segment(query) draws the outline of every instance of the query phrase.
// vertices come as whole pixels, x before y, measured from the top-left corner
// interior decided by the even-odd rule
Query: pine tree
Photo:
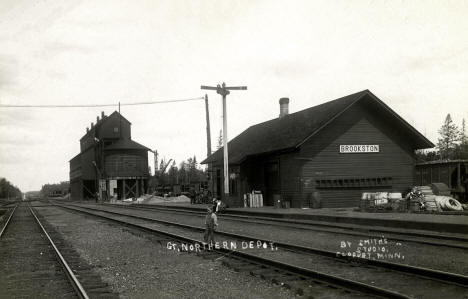
[[[178,180],[179,174],[176,164],[176,161],[173,161],[168,171],[168,179],[170,184],[178,184]]]
[[[468,138],[466,134],[465,123],[465,119],[462,120],[462,125],[460,133],[460,143],[462,146],[466,146],[468,142]]]
[[[182,161],[179,166],[179,177],[181,178],[181,182],[182,184],[186,184],[189,183],[188,174],[189,165],[190,161],[186,162],[187,161]]]
[[[219,135],[217,142],[217,149],[220,149],[223,145],[223,134],[222,130],[220,130]]]
[[[451,118],[450,114],[448,114],[442,126],[438,131],[440,135],[437,145],[440,155],[442,159],[447,159],[452,158],[453,153],[457,143],[460,137],[460,134],[457,127],[453,122]]]
[[[193,169],[197,169],[198,165],[198,163],[195,155],[194,154],[193,161]]]
[[[455,152],[455,158],[458,159],[468,159],[468,138],[466,134],[465,121],[465,119],[463,119],[459,137],[459,143],[456,147]]]
[[[189,166],[189,176],[190,182],[194,181],[194,180],[196,181],[197,163],[196,157],[194,154],[193,158],[189,159],[190,163]]]
[[[161,159],[159,166],[159,170],[157,171],[162,171],[164,169],[165,165],[165,159],[163,159],[165,158]]]

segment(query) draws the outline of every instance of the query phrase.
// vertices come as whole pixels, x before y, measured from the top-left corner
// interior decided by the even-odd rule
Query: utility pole
[[[209,113],[208,102],[208,97],[206,93],[205,95],[205,99],[206,117],[206,121],[207,139],[207,156],[208,158],[211,154],[211,142],[210,123]]]
[[[122,127],[121,124],[121,116],[120,105],[120,101],[118,104],[119,121],[119,140],[120,140],[122,135],[121,134]]]
[[[229,90],[247,90],[246,86],[229,87],[223,82],[221,86],[219,84],[215,87],[209,86],[201,86],[201,89],[210,90],[216,90],[218,94],[222,95],[223,117],[223,150],[224,156],[223,154],[224,170],[224,195],[226,198],[229,194],[229,179],[228,160],[228,156],[227,133],[227,124],[226,101],[226,96],[230,94]]]
[[[205,99],[206,119],[207,141],[207,157],[208,157],[212,154],[211,147],[211,140],[210,123],[209,112],[208,101],[208,97],[206,93],[205,95]],[[211,163],[210,163],[207,170],[208,172],[209,177],[208,182],[208,189],[212,191],[214,190],[214,186],[213,182],[214,182],[213,178],[212,169]]]

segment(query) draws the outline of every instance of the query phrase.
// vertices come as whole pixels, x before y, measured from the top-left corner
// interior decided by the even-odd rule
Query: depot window
[[[316,184],[317,188],[324,189],[329,189],[350,188],[359,188],[366,187],[364,188],[375,187],[392,187],[392,177],[371,177],[369,178],[348,178],[328,179],[324,179],[316,180]]]

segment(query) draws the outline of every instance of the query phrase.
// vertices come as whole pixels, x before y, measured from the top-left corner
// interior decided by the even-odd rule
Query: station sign
[[[379,145],[340,145],[339,148],[339,152],[342,153],[378,153],[380,150]]]

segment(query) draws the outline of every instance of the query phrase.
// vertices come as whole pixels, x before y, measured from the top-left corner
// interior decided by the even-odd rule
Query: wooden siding
[[[292,207],[300,207],[300,202],[303,198],[302,193],[301,172],[301,168],[303,163],[301,160],[295,159],[297,153],[291,153],[287,154],[280,155],[280,173],[281,195],[281,199],[284,201],[289,201]]]
[[[243,195],[254,190],[261,191],[264,198],[264,205],[273,205],[272,197],[276,194],[281,195],[282,198],[291,202],[296,199],[301,190],[300,181],[300,169],[301,163],[294,159],[294,154],[288,154],[284,155],[266,155],[257,157],[253,157],[243,162],[240,166],[240,174],[238,182],[239,191],[237,196],[230,196],[227,203],[231,206],[243,206]],[[266,182],[265,170],[267,165],[272,163],[277,163],[279,169],[278,186],[268,189]],[[222,177],[222,167],[215,167],[214,170],[215,175],[218,168]],[[222,189],[221,192],[217,195],[222,195]],[[221,183],[223,181],[221,176]],[[216,176],[213,178],[216,180]]]
[[[213,185],[213,197],[218,197],[224,201],[229,207],[243,207],[243,194],[250,192],[247,184],[246,175],[247,168],[240,167],[237,165],[231,165],[229,170],[232,174],[234,172],[240,174],[236,177],[237,189],[237,193],[226,196],[224,193],[224,191],[223,166],[213,166],[212,170],[213,175],[212,178],[214,182]],[[218,179],[220,183],[218,190],[217,184]]]
[[[80,151],[82,152],[96,145],[95,137],[99,140],[110,139],[131,139],[131,124],[124,118],[120,118],[118,112],[102,119],[86,134],[80,139]],[[114,129],[117,128],[117,131]]]
[[[71,200],[82,200],[83,198],[83,190],[82,181],[81,179],[78,179],[70,181],[71,196]]]
[[[413,185],[414,169],[414,155],[412,151],[404,142],[404,136],[400,136],[385,125],[385,119],[380,119],[374,116],[364,105],[360,104],[354,106],[342,115],[321,132],[302,146],[300,152],[294,159],[302,161],[302,194],[297,194],[296,198],[302,198],[302,205],[308,205],[307,200],[313,192],[319,191],[323,207],[346,207],[358,205],[362,192],[393,191],[402,192]],[[316,188],[316,180],[339,179],[372,178],[386,177],[391,178],[391,185],[368,187]],[[380,151],[376,153],[352,153],[344,154],[339,152],[339,146],[352,144],[375,144],[380,146]]]
[[[249,193],[253,191],[261,191],[264,198],[264,205],[267,205],[266,198],[266,194],[265,173],[264,168],[269,158],[264,156],[257,158],[249,159],[241,164],[241,176],[244,181],[243,183],[245,189],[244,193]]]
[[[89,148],[85,151],[81,153],[81,172],[83,180],[95,180],[96,176],[96,171],[94,166],[92,162],[95,161],[95,152],[94,147],[90,147],[92,148]]]
[[[102,139],[131,139],[131,127],[130,123],[123,118],[120,120],[119,114],[114,114],[108,117],[108,119],[104,122],[100,126],[97,133],[97,137],[101,140]],[[117,131],[113,130],[117,127]],[[119,131],[121,127],[121,133]]]
[[[84,152],[85,151],[91,147],[94,146],[95,142],[95,134],[94,136],[95,131],[93,130],[92,130],[85,136],[80,140],[80,152]]]
[[[453,166],[449,165],[426,165],[424,166],[417,166],[415,173],[415,183],[418,185],[428,185],[432,183],[439,182],[444,183],[451,188],[451,173],[454,171]]]
[[[147,156],[145,160],[145,156],[141,154],[136,151],[132,154],[128,153],[116,153],[106,156],[105,161],[105,173],[107,177],[148,177],[148,167]]]
[[[78,178],[82,176],[81,163],[81,155],[79,155],[70,160],[70,181],[74,179]]]
[[[468,176],[467,172],[468,168],[468,162],[461,160],[456,161],[452,160],[453,161],[447,161],[435,163],[429,163],[416,165],[415,172],[415,184],[420,185],[428,185],[432,183],[444,183],[453,190],[460,188]]]

